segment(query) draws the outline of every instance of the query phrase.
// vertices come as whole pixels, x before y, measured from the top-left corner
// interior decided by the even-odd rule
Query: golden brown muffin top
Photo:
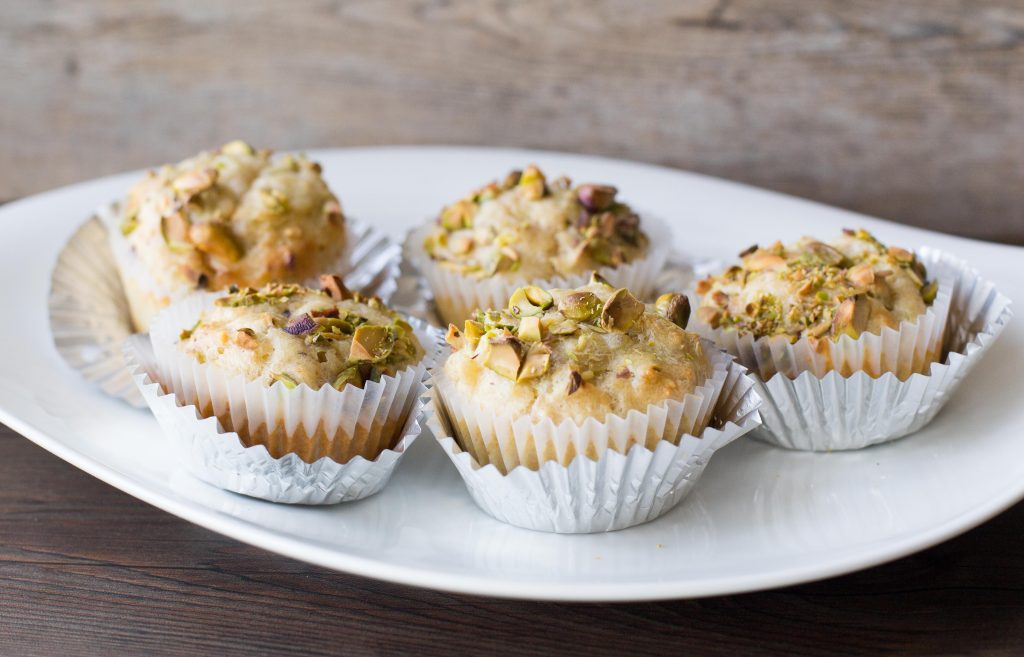
[[[508,413],[559,422],[569,418],[579,424],[589,417],[603,421],[608,414],[624,415],[631,410],[646,411],[649,404],[685,397],[710,376],[710,361],[697,335],[683,330],[689,311],[685,296],[665,295],[656,306],[646,306],[624,288],[616,289],[599,279],[581,288],[545,290],[534,286],[522,287],[512,296],[506,309],[481,311],[461,328],[450,325],[447,339],[454,351],[444,365],[445,376],[466,396],[482,406]]]
[[[346,384],[361,387],[367,380],[377,381],[383,375],[392,375],[420,361],[424,352],[411,326],[379,300],[348,292],[336,276],[324,276],[325,290],[317,290],[295,285],[270,285],[258,290],[250,288],[231,288],[228,294],[217,299],[214,307],[204,312],[195,326],[182,330],[178,348],[202,363],[206,363],[231,376],[241,374],[248,380],[261,380],[268,385],[281,380],[289,389],[303,383],[315,390],[327,384],[341,390]]]
[[[936,297],[937,281],[927,282],[925,268],[912,252],[899,247],[886,247],[865,230],[847,230],[840,236],[827,244],[806,236],[789,247],[777,242],[765,248],[754,246],[741,253],[741,264],[697,283],[697,292],[702,296],[697,315],[701,322],[714,328],[752,334],[755,338],[782,335],[795,341],[802,337],[838,339],[842,334],[856,338],[863,332],[879,334],[884,327],[896,328],[900,322],[917,318]]]
[[[271,282],[300,282],[317,276],[343,254],[345,246],[345,220],[339,203],[322,178],[320,166],[303,156],[285,155],[272,159],[269,151],[255,149],[241,141],[233,141],[216,150],[204,152],[176,164],[169,164],[151,172],[130,190],[122,208],[121,231],[151,276],[165,289],[223,289],[231,285],[258,286]]]
[[[639,216],[616,198],[617,189],[606,185],[586,184],[573,187],[570,180],[564,177],[549,181],[535,165],[522,171],[512,171],[501,183],[492,182],[443,209],[434,231],[424,240],[424,248],[430,257],[451,271],[478,278],[505,277],[511,280],[533,281],[584,272],[604,266],[618,266],[646,255],[649,240],[641,230]]]

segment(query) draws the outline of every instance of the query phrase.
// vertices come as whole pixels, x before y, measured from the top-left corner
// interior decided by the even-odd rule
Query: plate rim
[[[845,574],[892,561],[939,544],[976,527],[1024,499],[1024,481],[1009,484],[983,503],[942,523],[868,547],[861,546],[855,554],[810,560],[813,565],[720,577],[710,580],[630,583],[588,582],[561,583],[540,588],[535,581],[502,580],[498,582],[481,575],[465,575],[394,564],[331,549],[314,540],[289,536],[218,511],[194,501],[165,495],[158,489],[152,489],[17,417],[14,410],[0,403],[0,422],[59,458],[126,493],[171,514],[215,532],[269,551],[322,567],[395,583],[456,593],[511,599],[557,601],[621,602],[691,598],[749,592],[809,582]],[[759,187],[671,167],[626,159],[539,149],[447,145],[390,145],[366,147],[307,149],[315,158],[342,152],[347,155],[393,151],[467,151],[510,154],[528,158],[538,153],[618,164],[627,164],[660,172],[685,176],[785,200],[849,214],[946,237],[950,235],[915,226],[905,225]],[[54,195],[136,172],[124,172],[62,186],[4,204],[0,212]],[[958,236],[950,236],[979,245],[1024,253],[1024,248]]]

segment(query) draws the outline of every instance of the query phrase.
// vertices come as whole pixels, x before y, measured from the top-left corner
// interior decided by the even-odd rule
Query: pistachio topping
[[[645,312],[645,306],[625,288],[620,288],[614,292],[610,298],[605,302],[601,315],[600,322],[603,329],[627,332],[634,323]]]
[[[483,278],[513,273],[525,281],[583,272],[601,266],[617,266],[643,257],[650,242],[640,229],[640,218],[628,206],[616,200],[616,189],[610,185],[586,184],[573,188],[568,178],[548,179],[538,167],[532,165],[521,171],[513,171],[500,182],[492,182],[445,206],[441,211],[433,231],[423,237],[423,249],[444,269],[460,275]]]
[[[501,376],[514,381],[517,379],[523,355],[523,343],[516,338],[509,335],[501,335],[481,342],[484,346],[482,357],[482,364]]]
[[[586,184],[580,186],[577,190],[577,194],[580,204],[589,211],[595,212],[607,210],[611,206],[615,199],[618,190],[613,186],[593,184]]]
[[[582,387],[584,380],[580,372],[571,369],[569,377],[569,382],[567,388],[567,394],[571,395],[578,391]]]
[[[599,298],[591,292],[587,291],[578,291],[567,294],[559,305],[559,309],[566,318],[578,321],[585,321],[594,318],[602,310],[602,304]]]
[[[226,262],[237,262],[243,255],[243,250],[227,225],[220,223],[206,223],[194,224],[190,226],[188,233],[190,241],[200,250]]]
[[[175,212],[161,218],[161,233],[165,243],[170,250],[176,252],[186,252],[192,250],[193,246],[189,238],[190,232],[190,221],[180,212]]]
[[[271,373],[270,377],[273,382],[281,382],[287,389],[293,389],[297,387],[298,383],[291,375],[279,372]]]
[[[553,304],[553,297],[547,291],[535,286],[528,286],[517,289],[510,298],[508,306],[508,310],[514,315],[521,316],[529,316],[538,314],[549,307]]]
[[[377,362],[385,359],[391,352],[395,344],[395,335],[393,329],[387,326],[369,325],[358,326],[353,335],[349,359],[353,361],[364,361]]]
[[[766,247],[753,247],[741,253],[742,264],[697,283],[696,290],[702,297],[697,313],[699,321],[711,327],[750,333],[756,337],[784,335],[795,341],[801,337],[838,339],[843,334],[855,338],[865,331],[877,333],[884,327],[895,327],[902,321],[916,319],[935,298],[938,284],[926,282],[926,269],[912,252],[898,247],[887,247],[865,230],[844,230],[843,236],[829,243],[806,237],[789,246],[777,242]]]
[[[528,316],[521,319],[518,330],[517,337],[524,342],[539,342],[542,338],[542,329],[539,316]]]
[[[689,318],[691,310],[689,300],[685,295],[674,293],[666,293],[658,297],[655,305],[658,312],[667,319],[681,328],[686,328]]]
[[[352,298],[353,294],[345,285],[342,278],[335,274],[324,274],[319,277],[321,289],[327,293],[333,300],[343,300]]]
[[[548,370],[551,354],[551,349],[547,346],[540,342],[534,342],[530,347],[524,359],[516,380],[521,381],[542,376]]]

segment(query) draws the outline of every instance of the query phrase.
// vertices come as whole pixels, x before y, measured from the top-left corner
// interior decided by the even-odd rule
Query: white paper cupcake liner
[[[552,459],[565,467],[579,454],[594,457],[609,449],[626,454],[634,444],[641,444],[652,450],[659,441],[677,442],[685,434],[698,435],[708,425],[732,363],[732,357],[705,342],[713,370],[707,380],[683,398],[650,405],[646,412],[632,410],[624,417],[612,415],[603,420],[589,418],[580,426],[567,419],[557,425],[550,420],[535,421],[528,416],[516,416],[479,405],[476,400],[463,395],[442,369],[434,373],[434,380],[444,409],[460,439],[460,443],[480,464],[492,464],[503,474],[521,466],[536,470],[543,461]]]
[[[849,376],[855,372],[862,371],[876,378],[888,372],[894,373],[902,381],[914,373],[927,371],[931,363],[941,358],[943,339],[958,269],[957,261],[936,251],[926,249],[917,254],[928,269],[928,275],[940,282],[936,298],[923,314],[915,320],[901,322],[896,330],[884,326],[879,334],[863,333],[856,340],[845,334],[837,340],[804,337],[791,344],[787,336],[774,336],[755,339],[751,334],[741,334],[735,331],[714,329],[699,320],[697,312],[691,317],[690,328],[708,338],[736,357],[738,361],[765,380],[778,373],[791,379],[807,371],[820,378],[830,371],[836,371],[842,376]],[[699,307],[700,298],[695,294],[694,308]]]
[[[424,402],[416,397],[427,389],[422,382],[417,382],[412,391],[412,405],[408,408],[398,441],[371,460],[357,456],[342,464],[325,456],[309,464],[292,453],[275,459],[263,445],[245,446],[238,433],[226,431],[216,417],[203,417],[195,406],[186,404],[158,382],[158,364],[148,337],[136,334],[127,341],[124,348],[126,362],[135,382],[166,436],[174,444],[183,463],[194,476],[219,488],[277,503],[324,505],[361,499],[377,493],[385,486],[401,459],[421,432],[419,417]]]
[[[48,307],[54,343],[62,358],[87,380],[96,384],[107,394],[124,400],[134,406],[143,407],[145,403],[131,377],[125,369],[121,347],[125,339],[134,333],[131,313],[123,283],[114,257],[106,225],[118,232],[119,212],[117,203],[101,207],[69,240],[60,254],[52,275]],[[379,296],[387,302],[395,291],[401,263],[401,247],[378,230],[351,218],[347,218],[351,260],[346,266],[345,282],[348,288]]]
[[[547,289],[558,288],[576,288],[590,281],[590,271],[542,280],[512,279],[501,277],[478,279],[446,270],[430,258],[423,248],[423,240],[436,227],[431,223],[410,231],[404,243],[404,255],[428,282],[439,316],[444,323],[462,323],[475,309],[504,308],[514,290],[530,283]],[[661,221],[644,213],[641,220],[641,228],[648,237],[650,245],[646,257],[615,267],[602,267],[597,271],[616,287],[624,287],[640,298],[647,299],[654,289],[659,275],[663,269],[671,247],[672,239],[668,226]]]
[[[950,398],[962,380],[995,341],[1011,318],[1010,301],[963,261],[930,248],[923,248],[919,254],[931,274],[940,280],[940,290],[933,308],[941,301],[946,305],[945,340],[939,335],[937,346],[932,347],[933,334],[929,333],[927,347],[922,347],[921,340],[894,339],[890,334],[888,343],[871,336],[884,349],[897,351],[895,361],[888,352],[885,357],[870,361],[872,366],[847,375],[835,370],[820,375],[810,369],[793,378],[780,373],[766,380],[755,375],[757,393],[765,400],[761,410],[763,425],[753,434],[758,438],[789,449],[823,451],[858,449],[891,440],[916,432],[932,420]],[[936,359],[921,366],[925,374],[917,371],[902,377],[918,354],[933,352]],[[897,361],[901,366],[876,376],[877,368]],[[784,372],[783,363],[780,359],[778,370]],[[944,352],[949,356],[940,363]]]
[[[328,385],[314,391],[303,383],[289,390],[281,381],[268,386],[261,380],[248,380],[241,375],[228,376],[213,364],[200,362],[178,349],[180,331],[195,324],[202,312],[213,307],[220,293],[204,293],[193,295],[166,308],[152,321],[150,334],[159,381],[184,404],[195,405],[204,417],[216,416],[224,429],[237,432],[247,444],[264,444],[273,457],[295,452],[309,463],[326,455],[341,463],[357,455],[372,459],[396,438],[415,399],[420,383],[441,352],[440,332],[414,318],[410,321],[426,355],[419,362],[391,375],[382,376],[379,382],[367,382],[363,388],[348,385],[339,391]]]
[[[624,452],[606,448],[589,457],[583,450],[565,465],[557,460],[544,460],[536,470],[520,465],[504,475],[494,464],[482,464],[454,438],[452,414],[436,387],[429,394],[425,422],[455,465],[477,506],[498,520],[523,528],[560,533],[588,533],[618,530],[653,520],[673,508],[693,489],[714,452],[761,424],[757,411],[760,401],[745,368],[729,360],[717,389],[711,424],[697,436],[685,434],[676,442],[661,440],[648,447],[638,443]],[[629,417],[608,423],[612,430],[595,421],[585,423],[576,433],[605,433],[594,438],[595,443],[629,444],[629,434],[646,435],[666,427],[666,403],[650,406],[647,413],[631,412]]]

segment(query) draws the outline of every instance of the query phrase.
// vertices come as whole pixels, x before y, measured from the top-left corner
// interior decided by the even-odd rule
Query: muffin
[[[755,387],[764,401],[761,411],[764,424],[754,435],[776,445],[799,450],[828,451],[858,449],[911,434],[932,419],[956,383],[944,373],[952,371],[940,361],[957,340],[946,341],[953,297],[959,297],[958,281],[966,280],[964,263],[939,252],[924,248],[918,253],[882,243],[865,230],[848,230],[828,244],[806,237],[789,247],[776,243],[767,248],[752,247],[740,254],[742,263],[696,284],[700,299],[690,327],[713,340],[754,372]]]
[[[424,373],[426,352],[416,329],[378,300],[347,291],[336,276],[325,276],[323,291],[292,284],[272,284],[259,289],[232,287],[222,295],[206,294],[173,305],[154,320],[151,335],[160,381],[184,403],[194,405],[202,417],[215,417],[226,431],[236,432],[244,445],[264,445],[274,459],[290,453],[309,463],[326,456],[342,464],[357,455],[372,460],[398,440]]]
[[[303,156],[285,155],[273,158],[268,150],[258,150],[239,140],[150,172],[130,190],[121,206],[119,228],[109,232],[136,330],[146,331],[153,315],[170,302],[198,290],[220,291],[232,285],[258,287],[271,282],[294,283],[314,281],[322,271],[337,271],[347,249],[346,222],[339,203],[322,178],[320,166]]]
[[[691,489],[714,451],[759,424],[752,384],[727,354],[708,347],[698,336],[683,329],[690,308],[683,295],[667,294],[648,307],[626,288],[616,288],[599,278],[574,289],[518,288],[501,310],[480,311],[460,327],[450,324],[447,339],[453,351],[434,376],[433,409],[427,423],[460,472],[477,504],[496,518],[519,526],[558,532],[608,531],[650,520],[667,511]]]
[[[406,246],[411,257],[431,286],[439,312],[445,321],[462,323],[474,309],[500,306],[517,287],[527,282],[546,287],[574,287],[585,283],[590,271],[599,270],[609,280],[642,296],[648,294],[668,252],[663,229],[649,218],[641,219],[637,212],[617,198],[617,189],[608,185],[586,184],[574,186],[565,176],[549,181],[535,165],[520,171],[512,171],[499,183],[494,181],[444,208],[435,223],[413,232]]]
[[[806,368],[820,375],[834,369],[845,375],[864,369],[877,376],[885,370],[887,359],[845,358],[839,344],[842,339],[856,341],[863,335],[882,336],[884,331],[898,331],[902,323],[916,323],[935,302],[938,291],[938,280],[930,279],[924,263],[912,252],[896,246],[886,246],[865,230],[848,230],[828,244],[806,236],[788,247],[779,242],[763,248],[755,245],[740,253],[741,263],[697,283],[696,291],[700,298],[696,313],[698,327],[766,379],[780,371],[793,378]],[[931,336],[894,370],[903,378],[924,370],[941,356],[941,333]],[[781,344],[805,346],[808,358],[803,367],[792,359],[771,357]]]
[[[516,420],[581,426],[591,420],[604,423],[609,415],[624,417],[631,411],[646,412],[649,406],[698,394],[711,375],[711,359],[697,335],[686,331],[655,308],[646,306],[627,290],[596,281],[580,288],[547,290],[533,285],[517,289],[504,309],[480,311],[460,328],[450,324],[446,341],[454,348],[437,380],[445,406],[457,417],[460,409],[479,409]],[[532,437],[509,452],[492,441],[492,437],[467,425],[459,435],[460,443],[481,463],[492,463],[504,472],[522,464],[534,470],[544,460],[555,459],[565,466],[580,453],[596,459],[596,444],[570,444],[561,449]],[[705,414],[688,417],[665,434],[623,436],[624,442],[605,446],[626,453],[636,442],[648,447],[662,439],[674,441],[685,433],[700,433],[708,419]],[[688,312],[686,298],[675,294],[676,320],[683,320]]]

